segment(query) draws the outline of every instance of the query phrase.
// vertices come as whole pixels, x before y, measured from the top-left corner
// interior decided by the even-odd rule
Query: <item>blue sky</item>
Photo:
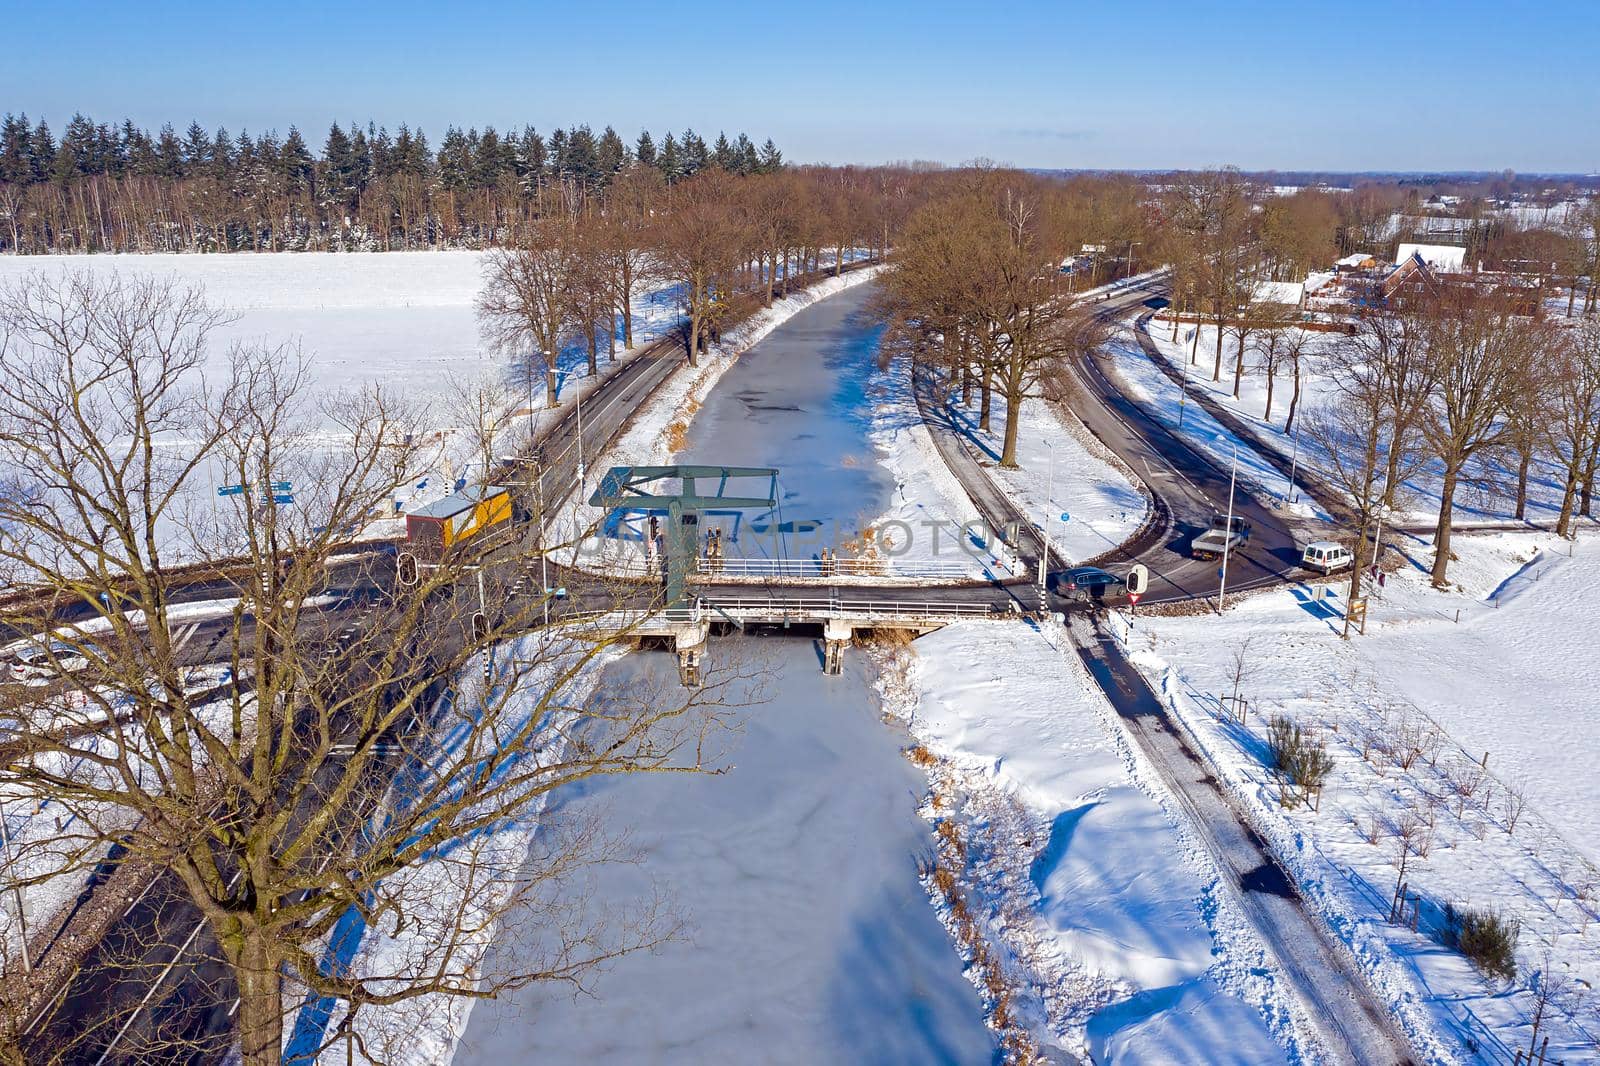
[[[1457,3],[1084,3],[731,2],[387,3],[59,3],[13,0],[5,19],[0,109],[47,117],[58,131],[75,110],[106,120],[284,130],[297,123],[317,145],[332,119],[421,124],[436,142],[445,125],[615,125],[630,141],[640,128],[771,135],[793,160],[844,162],[918,158],[955,162],[980,156],[1024,166],[1136,168],[1234,163],[1250,168],[1600,170],[1600,2]]]

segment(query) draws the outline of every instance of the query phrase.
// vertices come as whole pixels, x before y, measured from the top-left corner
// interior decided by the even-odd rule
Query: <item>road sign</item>
[[[272,492],[288,492],[292,490],[292,482],[285,480],[283,481],[275,481],[270,483],[269,487]]]
[[[246,486],[241,485],[228,485],[219,487],[217,490],[219,497],[228,497],[241,495],[245,490]]]
[[[1136,593],[1130,592],[1127,596],[1130,606],[1136,606],[1139,601],[1142,597],[1142,593]]]
[[[1064,523],[1070,523],[1070,514],[1067,512],[1062,512],[1060,516],[1060,521]]]

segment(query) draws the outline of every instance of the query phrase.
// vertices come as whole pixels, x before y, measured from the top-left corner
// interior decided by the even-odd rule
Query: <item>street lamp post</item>
[[[1047,440],[1046,445],[1049,450],[1047,489],[1043,517],[1040,528],[1041,552],[1038,565],[1037,576],[1041,612],[1047,608],[1047,567],[1050,551],[1048,535],[1051,519],[1053,503],[1054,444]]]
[[[1294,427],[1291,466],[1286,494],[1286,502],[1292,504],[1297,502],[1298,497],[1295,485],[1297,469],[1298,445],[1301,427],[1298,421]]]
[[[1182,381],[1180,389],[1180,397],[1178,427],[1181,431],[1184,424],[1187,396],[1189,389],[1188,361],[1182,363]]]
[[[1233,456],[1230,478],[1230,489],[1224,540],[1224,547],[1221,567],[1219,571],[1219,587],[1218,614],[1222,613],[1225,607],[1225,594],[1228,565],[1232,540],[1238,453],[1238,442],[1234,441]]]
[[[31,957],[29,949],[26,917],[20,884],[16,878],[12,877],[12,888],[15,898],[19,926],[21,951],[24,969],[24,973],[32,973]],[[4,804],[0,802],[0,847],[3,851],[6,865],[8,870],[12,868],[13,858],[10,838],[5,822],[5,811]]]

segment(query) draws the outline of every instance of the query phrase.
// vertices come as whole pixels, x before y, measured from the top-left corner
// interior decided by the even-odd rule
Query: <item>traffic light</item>
[[[1127,591],[1132,597],[1141,596],[1148,590],[1148,568],[1142,564],[1134,564],[1130,569],[1127,576]]]
[[[482,643],[488,635],[489,627],[486,617],[482,612],[476,612],[472,615],[471,622],[472,640],[476,643]]]
[[[418,569],[416,557],[410,553],[401,553],[397,558],[397,582],[403,586],[415,586],[418,582]]]

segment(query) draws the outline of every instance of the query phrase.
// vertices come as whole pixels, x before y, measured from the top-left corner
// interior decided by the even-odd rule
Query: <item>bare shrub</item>
[[[1525,780],[1504,783],[1501,799],[1501,810],[1505,830],[1508,835],[1513,835],[1527,805],[1526,787]]]

